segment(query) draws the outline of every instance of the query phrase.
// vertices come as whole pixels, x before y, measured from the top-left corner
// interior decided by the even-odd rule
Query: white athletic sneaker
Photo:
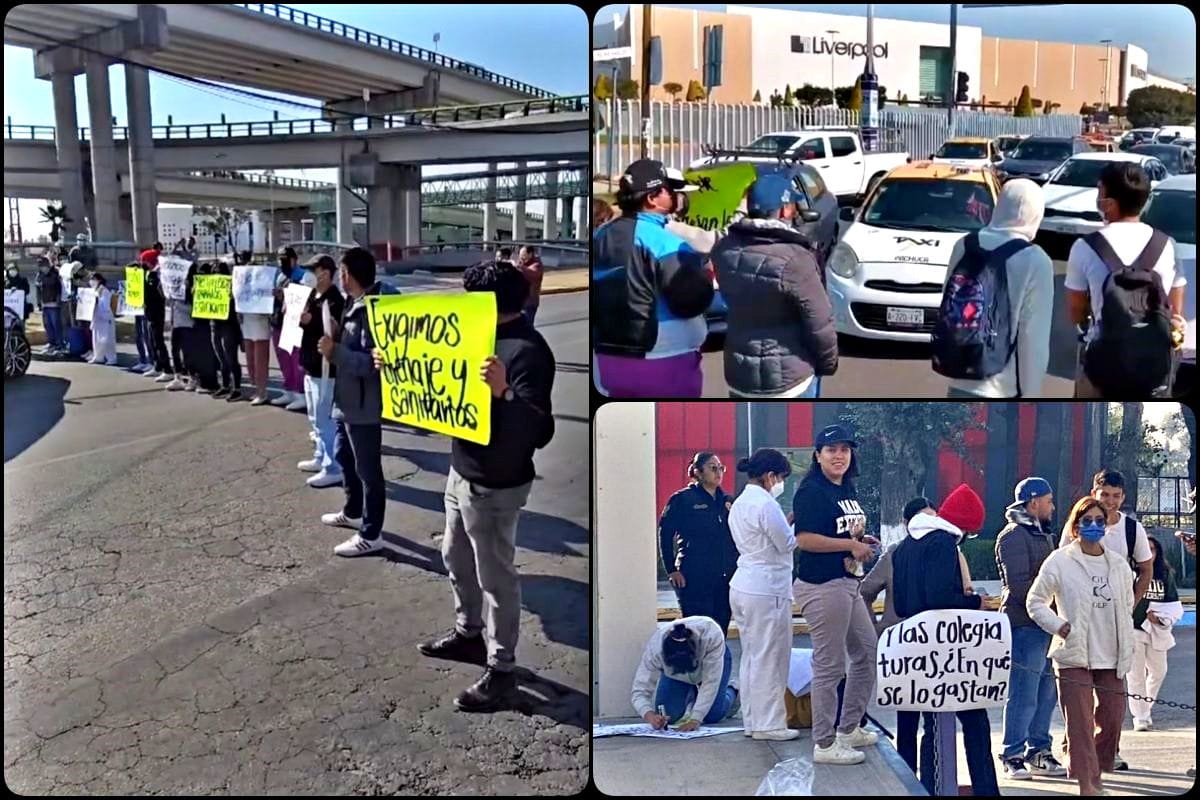
[[[95,363],[93,357],[93,351],[89,351],[83,355],[81,358],[89,363]]]
[[[754,731],[751,738],[755,740],[780,741],[787,741],[795,739],[799,737],[799,731],[794,729],[787,728],[782,729],[763,731]]]
[[[1133,729],[1136,732],[1145,732],[1153,730],[1151,721],[1147,720],[1134,720]]]
[[[169,383],[177,380],[173,374],[167,373],[162,373],[155,378],[155,383]]]
[[[285,391],[277,397],[269,401],[271,405],[281,407],[285,406],[291,403],[292,401],[291,393]]]
[[[834,765],[850,765],[862,763],[865,759],[865,755],[860,751],[847,747],[838,739],[833,744],[825,748],[814,744],[813,757],[813,762]]]
[[[325,488],[335,486],[340,486],[344,483],[342,474],[332,473],[323,470],[317,474],[310,477],[306,480],[307,485],[314,488]]]
[[[165,387],[167,391],[184,391],[188,388],[186,384],[177,378],[175,378],[168,383]]]
[[[257,395],[250,400],[249,405],[254,406],[260,406],[266,404],[268,401],[266,397]]]
[[[314,431],[310,431],[308,435],[311,441],[315,443],[318,439],[318,434]]]
[[[339,512],[322,515],[321,520],[323,524],[335,527],[344,527],[357,530],[361,528],[362,520],[349,518],[343,512]]]
[[[300,471],[310,473],[319,473],[321,470],[321,463],[315,459],[309,459],[311,460],[300,461],[297,465],[297,467]]]
[[[287,411],[307,411],[307,400],[302,396],[298,396],[293,393],[294,400],[285,407]]]
[[[876,744],[878,740],[878,735],[872,732],[867,731],[861,727],[858,727],[850,734],[837,733],[837,739],[849,748],[857,748],[871,746]]]
[[[354,557],[369,554],[384,549],[380,539],[370,541],[363,539],[357,532],[353,536],[333,549],[335,554],[344,557]]]

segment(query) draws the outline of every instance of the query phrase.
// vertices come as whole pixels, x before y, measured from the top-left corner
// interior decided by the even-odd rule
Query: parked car
[[[1157,132],[1153,138],[1153,143],[1165,144],[1169,144],[1180,138],[1190,139],[1194,140],[1196,135],[1194,126],[1165,126]]]
[[[863,151],[857,130],[845,129],[821,129],[777,132],[759,137],[733,154],[736,159],[766,163],[776,163],[780,161],[802,161],[818,170],[826,185],[841,202],[856,202],[866,196],[874,185],[891,169],[910,160],[908,153],[897,150],[894,141],[884,146],[894,150],[868,153]],[[713,164],[725,157],[718,151],[692,163],[693,169]]]
[[[1131,149],[1129,153],[1151,156],[1161,161],[1172,175],[1189,174],[1194,174],[1196,170],[1195,156],[1189,149],[1173,144],[1142,144]]]
[[[31,350],[29,342],[26,336],[24,322],[22,317],[6,306],[4,310],[5,358],[5,378],[19,378],[27,372],[31,359]]]
[[[1194,156],[1196,155],[1196,140],[1193,138],[1179,138],[1172,142],[1173,145],[1185,148]]]
[[[1159,131],[1159,128],[1138,128],[1126,132],[1121,138],[1118,143],[1119,149],[1126,151],[1139,144],[1152,141],[1155,136]]]
[[[952,249],[963,236],[984,226],[991,219],[1001,182],[991,169],[962,167],[925,161],[895,168],[884,177],[859,210],[841,209],[841,219],[848,225],[826,268],[827,283],[838,333],[867,338],[928,342],[935,322]]]
[[[947,140],[932,157],[933,163],[947,163],[960,166],[979,167],[991,166],[1000,162],[1003,158],[994,141],[986,138],[974,137],[956,137]]]
[[[1189,280],[1185,288],[1183,316],[1187,322],[1182,356],[1184,362],[1195,365],[1196,342],[1196,174],[1188,174],[1169,177],[1154,187],[1147,205],[1142,214],[1142,221],[1170,235],[1174,241],[1176,263]]]
[[[1025,135],[1007,135],[998,137],[994,140],[995,146],[1001,153],[1003,157],[1009,157],[1019,144],[1029,137]]]
[[[1104,224],[1097,207],[1099,173],[1107,164],[1120,161],[1137,163],[1146,171],[1153,184],[1166,179],[1169,175],[1166,167],[1153,156],[1135,153],[1103,153],[1090,152],[1075,155],[1053,172],[1043,187],[1045,211],[1040,230],[1075,236],[1081,236],[1101,228]]]
[[[1050,173],[1073,155],[1090,151],[1086,140],[1081,137],[1028,137],[997,168],[1002,180],[1020,177],[1031,179],[1040,184],[1044,183],[1049,177]]]
[[[689,182],[699,186],[700,190],[689,194],[689,209],[683,220],[686,224],[720,234],[745,211],[745,195],[752,183],[761,175],[784,171],[791,175],[794,188],[802,197],[800,203],[802,218],[796,225],[814,245],[819,266],[823,268],[837,240],[838,232],[838,202],[816,169],[808,163],[748,163],[744,161],[725,161],[697,170],[688,170],[684,175]],[[710,336],[722,335],[726,329],[727,308],[719,290],[719,276],[713,273],[715,297],[706,314]],[[689,237],[694,247],[700,237]]]

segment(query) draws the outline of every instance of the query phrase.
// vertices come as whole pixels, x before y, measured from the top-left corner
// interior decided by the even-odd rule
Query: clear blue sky
[[[293,7],[432,51],[434,33],[440,33],[438,52],[565,96],[589,93],[589,25],[587,16],[579,7],[564,5],[335,5],[300,4]],[[223,113],[228,121],[269,121],[277,110],[281,119],[317,117],[319,112],[258,99],[219,93],[152,72],[150,82],[154,124],[179,124],[218,121]],[[32,49],[4,45],[4,115],[16,124],[53,126],[54,118],[50,83],[34,78]],[[119,126],[126,124],[124,73],[118,66],[109,69],[113,113]],[[22,223],[27,235],[40,233],[35,212],[41,201],[21,201]],[[76,78],[77,112],[80,126],[89,125],[85,77]],[[282,175],[334,181],[334,169],[278,171]],[[426,173],[471,171],[484,165],[457,165],[445,168],[427,168]],[[529,210],[542,212],[542,202],[530,202]],[[318,106],[319,102],[305,98],[290,98]]]
[[[981,27],[985,35],[1084,44],[1109,39],[1122,46],[1130,42],[1147,50],[1149,67],[1152,73],[1177,80],[1194,79],[1196,72],[1196,21],[1193,13],[1180,4],[1085,4],[1030,5],[1022,8],[959,9],[959,24]],[[949,4],[875,4],[875,12],[878,17],[930,22],[949,22]],[[866,4],[788,4],[742,3],[751,6],[771,6],[803,11],[866,15]],[[624,12],[628,5],[610,5],[602,8],[597,16],[598,21],[610,22],[614,11]],[[727,4],[668,4],[661,5],[723,11]]]

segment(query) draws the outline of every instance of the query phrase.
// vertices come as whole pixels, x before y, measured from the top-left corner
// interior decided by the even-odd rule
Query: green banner
[[[691,183],[696,184],[701,188],[689,194],[689,209],[685,221],[689,224],[708,231],[721,230],[728,226],[737,212],[747,190],[757,178],[757,170],[753,164],[741,162],[723,164],[685,172],[685,178]]]

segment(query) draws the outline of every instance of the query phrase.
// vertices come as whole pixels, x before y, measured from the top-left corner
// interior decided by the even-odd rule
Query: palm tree
[[[50,223],[51,227],[50,238],[52,242],[57,242],[60,238],[60,234],[62,227],[67,223],[75,221],[67,215],[64,204],[55,205],[51,203],[40,209],[41,221]]]

